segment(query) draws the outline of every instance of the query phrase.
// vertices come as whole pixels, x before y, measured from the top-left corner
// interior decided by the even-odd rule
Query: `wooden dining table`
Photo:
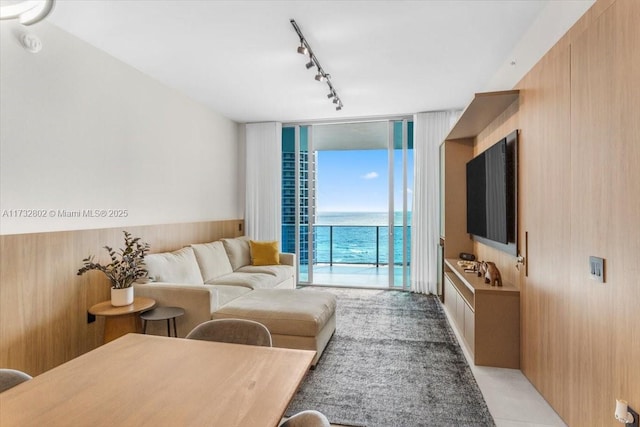
[[[113,427],[136,426],[163,426],[272,427],[278,425],[288,405],[308,371],[315,352],[311,351],[241,345],[136,334],[127,334],[0,394],[0,427],[53,426],[106,426]]]

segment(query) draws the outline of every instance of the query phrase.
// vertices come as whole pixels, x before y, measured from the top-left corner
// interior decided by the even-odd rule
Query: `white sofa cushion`
[[[223,244],[228,256],[231,265],[234,271],[241,267],[251,264],[249,238],[245,236],[238,238],[230,238],[222,239]]]
[[[145,256],[145,262],[149,277],[153,278],[154,282],[163,282],[193,284],[205,284],[192,247],[186,247],[170,253],[164,253],[152,254]]]
[[[223,306],[239,297],[244,295],[252,291],[252,289],[246,287],[238,286],[214,285],[204,285],[208,287],[212,287],[216,289],[218,293],[218,307],[211,312],[213,312]]]
[[[193,244],[192,247],[204,281],[206,283],[219,277],[234,272],[222,242],[217,241],[215,242],[200,244]]]
[[[260,273],[269,274],[275,276],[278,282],[284,281],[294,276],[295,270],[292,266],[286,265],[278,265],[258,266],[248,265],[238,269],[236,272],[239,273]]]
[[[299,336],[316,336],[335,313],[337,302],[337,297],[329,292],[286,289],[274,289],[268,290],[260,289],[251,292],[226,304],[212,315],[213,319],[232,318],[249,319],[265,324],[272,334],[277,334]]]
[[[274,275],[262,273],[247,273],[236,272],[220,277],[206,283],[208,284],[215,285],[221,285],[238,286],[253,289],[260,289],[264,288],[268,289],[275,288],[280,282]]]

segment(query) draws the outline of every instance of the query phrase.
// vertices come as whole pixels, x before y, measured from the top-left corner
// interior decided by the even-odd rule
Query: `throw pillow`
[[[192,244],[191,247],[192,247],[202,275],[205,283],[213,280],[221,276],[234,272],[222,242],[218,241],[214,242],[201,244]]]
[[[238,238],[228,238],[222,239],[223,244],[226,251],[233,270],[234,271],[251,263],[249,240],[251,240],[247,237],[243,236]]]
[[[192,247],[186,247],[170,253],[158,253],[145,256],[145,264],[150,278],[152,277],[155,282],[165,282],[183,284],[203,284],[204,282],[194,253]]]
[[[267,241],[263,242],[250,240],[250,245],[252,265],[256,266],[273,265],[279,265],[279,256],[278,241]]]

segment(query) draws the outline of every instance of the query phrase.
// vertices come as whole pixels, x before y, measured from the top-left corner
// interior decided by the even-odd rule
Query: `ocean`
[[[384,212],[318,212],[316,216],[315,236],[316,248],[316,263],[327,263],[332,262],[338,264],[388,264],[388,214]],[[394,212],[394,263],[401,265],[403,258],[402,212]],[[410,239],[411,211],[407,216],[408,227],[407,232],[407,264],[410,259]],[[332,251],[330,243],[332,239]]]

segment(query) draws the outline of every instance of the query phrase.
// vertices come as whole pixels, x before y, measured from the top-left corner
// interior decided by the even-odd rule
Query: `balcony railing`
[[[369,225],[314,225],[314,264],[326,264],[367,265],[384,266],[389,264],[389,249],[388,226]],[[403,239],[402,226],[394,226],[393,239],[394,243],[394,265],[403,265]],[[283,225],[283,239],[293,238],[295,226],[291,225]],[[410,227],[407,227],[407,238],[405,243],[407,254],[407,266],[410,259]],[[307,264],[307,251],[303,250],[304,256],[300,260],[300,264]],[[283,242],[283,248],[294,248],[293,242]],[[301,226],[302,235],[306,232],[306,226]],[[306,238],[304,244],[306,250]]]

